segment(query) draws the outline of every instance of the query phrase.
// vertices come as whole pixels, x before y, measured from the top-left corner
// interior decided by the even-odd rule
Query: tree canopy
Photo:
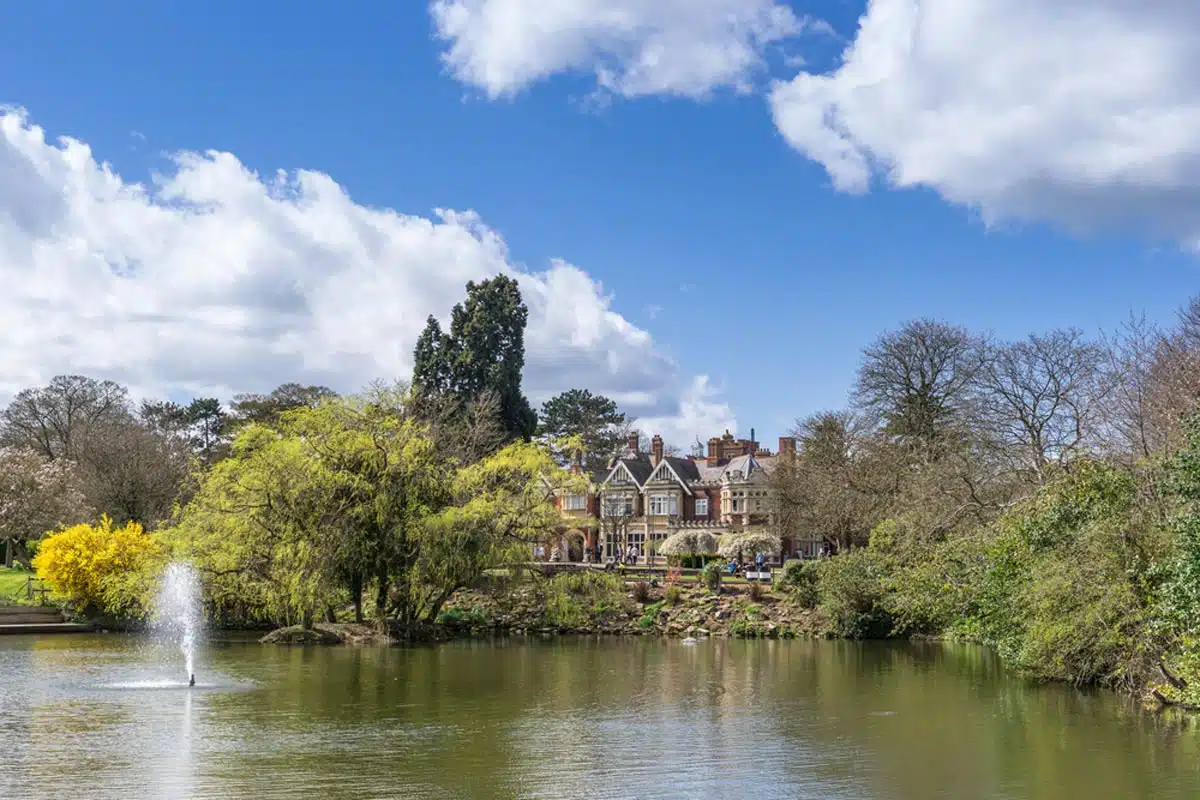
[[[542,406],[538,431],[541,436],[553,438],[578,437],[582,446],[578,455],[582,466],[589,471],[603,470],[609,459],[621,448],[628,420],[612,399],[580,389],[570,389],[546,401]],[[574,454],[564,454],[564,458],[572,458]]]
[[[525,357],[524,336],[528,313],[515,279],[502,275],[480,282],[467,282],[467,298],[452,309],[450,332],[443,332],[436,318],[431,315],[414,348],[413,387],[422,400],[456,403],[464,409],[487,392],[496,395],[500,422],[507,438],[528,440],[536,432],[537,416],[520,389]]]

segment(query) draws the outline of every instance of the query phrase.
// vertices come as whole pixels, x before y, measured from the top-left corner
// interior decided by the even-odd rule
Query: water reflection
[[[134,684],[162,679],[139,639],[119,637],[8,638],[0,643],[0,797],[178,797],[627,798],[705,797],[877,799],[1121,797],[1189,798],[1200,796],[1200,762],[1194,726],[1185,716],[1149,716],[1111,695],[1029,686],[1006,675],[987,650],[936,644],[705,641],[691,648],[669,640],[588,640],[494,643],[469,642],[415,649],[287,648],[245,643],[213,644],[198,659],[211,688],[146,690]]]

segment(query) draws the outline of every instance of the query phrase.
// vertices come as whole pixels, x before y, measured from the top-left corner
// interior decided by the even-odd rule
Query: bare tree
[[[864,350],[854,393],[855,406],[888,434],[933,450],[947,432],[961,423],[968,394],[982,364],[982,344],[964,328],[929,319],[919,319],[908,323],[899,330],[886,333]]]
[[[1112,388],[1111,374],[1106,368],[1106,352],[1100,345],[1086,341],[1078,329],[1066,329],[1029,337],[1023,341],[990,346],[976,385],[977,418],[986,435],[1008,459],[1014,472],[1040,484],[1046,480],[1050,465],[1060,465],[1100,444],[1104,403]]]
[[[7,445],[29,447],[52,460],[58,458],[76,459],[85,439],[93,429],[108,422],[129,419],[130,413],[128,394],[125,388],[111,381],[101,381],[78,375],[66,375],[53,378],[47,386],[22,390],[0,415],[0,441]]]
[[[1184,429],[1183,422],[1186,417],[1200,410],[1200,295],[1179,312],[1179,323],[1175,329],[1167,332],[1157,342],[1150,366],[1147,394],[1148,415],[1152,426],[1161,438],[1164,446],[1169,449],[1180,443]]]
[[[799,421],[792,433],[799,442],[797,457],[779,459],[771,475],[773,505],[772,516],[779,536],[818,535],[842,549],[865,544],[870,530],[886,499],[883,493],[875,493],[866,487],[863,432],[858,418],[848,412],[820,412]]]
[[[82,487],[90,505],[118,522],[135,521],[148,527],[152,527],[168,518],[184,484],[189,470],[189,453],[186,442],[157,433],[130,419],[112,421],[95,428],[80,449],[78,467]]]
[[[1106,426],[1110,450],[1143,459],[1165,446],[1165,435],[1154,411],[1153,399],[1155,388],[1152,372],[1156,354],[1164,337],[1158,329],[1147,321],[1144,315],[1131,317],[1112,335],[1103,337],[1108,363],[1107,368],[1112,377],[1112,388],[1106,404]]]

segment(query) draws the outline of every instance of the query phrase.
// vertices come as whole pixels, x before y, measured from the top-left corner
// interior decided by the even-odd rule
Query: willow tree
[[[275,430],[252,424],[234,442],[233,455],[203,476],[197,497],[186,508],[172,536],[194,556],[222,594],[277,615],[298,616],[306,625],[323,606],[345,600],[346,588],[360,613],[363,589],[373,589],[374,623],[383,634],[395,618],[404,634],[412,637],[433,620],[452,592],[475,581],[490,566],[503,562],[516,544],[545,533],[558,519],[552,496],[556,484],[572,479],[555,466],[548,446],[517,443],[465,468],[443,454],[425,425],[408,415],[405,396],[378,393],[364,398],[348,398],[287,412]]]
[[[237,435],[230,456],[200,476],[198,491],[166,534],[176,552],[194,562],[202,571],[210,600],[225,613],[246,614],[311,625],[315,612],[335,602],[338,591],[336,567],[329,557],[326,533],[337,519],[328,484],[323,483],[316,462],[299,437],[281,436],[262,425],[252,425]]]

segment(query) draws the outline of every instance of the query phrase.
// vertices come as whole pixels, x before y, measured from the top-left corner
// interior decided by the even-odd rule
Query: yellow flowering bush
[[[80,607],[91,607],[117,612],[127,610],[124,587],[129,580],[145,574],[151,566],[159,562],[166,553],[162,543],[139,524],[132,521],[116,528],[109,517],[103,516],[98,525],[82,524],[72,526],[50,536],[42,542],[32,563],[38,574],[57,594],[64,596]]]

